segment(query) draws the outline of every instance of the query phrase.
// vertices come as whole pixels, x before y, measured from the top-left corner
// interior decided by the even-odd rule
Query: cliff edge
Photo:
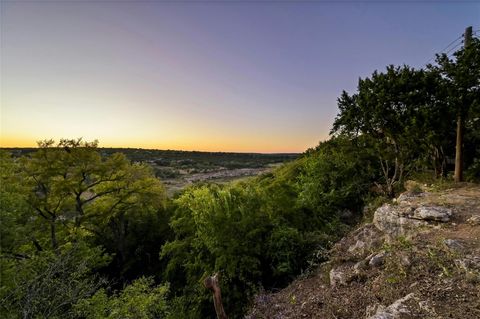
[[[411,189],[390,202],[376,209],[371,223],[363,224],[335,245],[330,254],[329,261],[320,265],[316,271],[306,278],[298,279],[284,289],[276,293],[258,295],[247,318],[350,318],[386,319],[407,318],[480,318],[480,184],[462,184],[446,190],[436,190],[413,183],[406,189]]]

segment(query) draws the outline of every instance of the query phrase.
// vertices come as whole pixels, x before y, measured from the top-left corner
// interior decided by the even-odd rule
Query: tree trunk
[[[463,119],[461,115],[459,115],[457,119],[457,130],[456,147],[455,170],[454,181],[457,182],[462,182],[463,180],[463,130],[464,128]]]
[[[217,316],[218,319],[227,319],[227,316],[224,310],[223,305],[221,298],[221,292],[218,280],[218,273],[217,273],[213,276],[207,277],[204,282],[204,286],[208,289],[212,291],[213,295],[214,305]]]

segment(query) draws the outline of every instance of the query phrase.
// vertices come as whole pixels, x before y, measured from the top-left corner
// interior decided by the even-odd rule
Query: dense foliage
[[[17,157],[1,152],[0,189],[1,255],[0,315],[4,318],[206,318],[214,316],[211,296],[202,285],[203,278],[215,272],[220,273],[224,305],[230,317],[240,318],[253,296],[258,290],[282,288],[294,278],[327,258],[329,247],[362,217],[362,209],[374,196],[392,196],[399,190],[407,177],[421,173],[431,174],[432,178],[444,178],[450,174],[455,148],[456,117],[461,114],[465,122],[465,160],[466,176],[473,181],[480,179],[480,94],[479,40],[473,39],[471,46],[456,53],[453,60],[443,55],[438,57],[436,65],[420,70],[390,66],[383,72],[375,71],[371,77],[359,80],[358,91],[352,94],[343,92],[338,101],[339,113],[333,126],[331,139],[306,152],[299,158],[263,175],[222,185],[196,183],[169,200],[162,184],[149,166],[130,161],[124,155],[99,149],[96,142],[77,140],[45,141],[33,152]]]

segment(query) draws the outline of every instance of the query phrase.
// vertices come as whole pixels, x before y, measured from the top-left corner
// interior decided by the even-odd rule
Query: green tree
[[[2,270],[2,287],[0,291],[0,315],[4,318],[74,318],[73,305],[94,293],[106,281],[92,273],[92,269],[108,262],[108,258],[104,255],[100,249],[86,249],[79,247],[71,247],[58,254],[48,251],[43,251],[33,256],[18,260],[12,265]],[[2,266],[8,266],[5,262]]]
[[[474,139],[479,129],[478,117],[480,105],[480,39],[473,38],[468,46],[454,53],[454,59],[450,59],[446,54],[438,55],[436,61],[439,66],[428,66],[433,70],[440,73],[445,81],[445,87],[448,93],[448,102],[452,110],[454,110],[457,120],[457,137],[460,144],[456,146],[462,148],[465,142],[478,142],[478,140],[470,141],[469,137]],[[457,182],[462,180],[463,163],[459,163],[460,167],[455,178]],[[470,147],[466,150],[471,155],[477,153],[476,147]],[[466,160],[468,165],[473,160],[473,156],[467,156]],[[465,141],[463,135],[466,127],[467,128],[466,137]],[[451,130],[456,128],[452,125]]]
[[[309,223],[313,223],[319,227],[329,227],[329,223],[336,220],[347,211],[356,213],[358,218],[363,204],[363,200],[368,194],[372,185],[378,178],[375,157],[370,154],[369,149],[365,145],[363,136],[352,139],[344,137],[338,137],[322,143],[304,159],[305,168],[299,179],[300,190],[299,195],[299,200],[302,205],[315,213],[315,219],[309,219]]]
[[[336,135],[342,134],[349,137],[362,136],[377,156],[381,168],[385,193],[392,196],[396,185],[400,184],[406,174],[422,159],[426,158],[425,154],[430,154],[433,165],[438,174],[442,174],[445,166],[445,141],[448,135],[443,129],[452,123],[451,109],[444,100],[445,92],[442,86],[443,82],[438,71],[415,70],[406,66],[402,67],[389,66],[385,73],[374,72],[370,78],[360,79],[357,93],[353,95],[343,92],[338,101],[340,112],[337,116],[333,125],[332,133]]]
[[[2,230],[0,269],[2,278],[0,296],[6,313],[11,312],[13,317],[27,310],[26,318],[41,316],[54,317],[63,312],[68,318],[73,303],[94,293],[101,283],[97,274],[113,269],[119,270],[108,274],[117,279],[125,279],[122,275],[127,269],[131,271],[130,277],[138,277],[143,271],[150,272],[159,264],[153,256],[157,255],[168,231],[168,216],[165,212],[166,198],[164,187],[145,164],[132,164],[122,155],[101,156],[97,150],[97,142],[90,143],[80,140],[61,140],[57,145],[52,141],[39,142],[39,150],[23,157],[14,159],[2,153],[1,185],[0,189]],[[61,298],[55,295],[54,286],[58,286],[58,292],[71,298]],[[23,305],[31,305],[28,311]],[[112,255],[115,266],[111,266]],[[64,269],[70,269],[71,275]]]

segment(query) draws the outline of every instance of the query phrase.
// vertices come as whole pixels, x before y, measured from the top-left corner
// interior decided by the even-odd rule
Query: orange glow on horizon
[[[301,153],[308,148],[317,144],[307,145],[295,145],[294,143],[286,144],[281,148],[276,147],[273,145],[267,145],[267,143],[253,143],[250,145],[245,145],[241,143],[228,143],[224,144],[189,142],[186,141],[182,142],[168,144],[145,141],[137,142],[130,141],[125,143],[112,141],[103,143],[102,140],[99,140],[99,148],[135,148],[146,149],[169,150],[197,151],[212,152],[229,152],[252,153]],[[45,140],[50,138],[44,138],[34,139],[27,137],[9,137],[1,135],[0,138],[0,148],[33,148],[37,147],[37,141]],[[60,138],[51,138],[58,142]],[[83,140],[90,141],[88,138]]]

